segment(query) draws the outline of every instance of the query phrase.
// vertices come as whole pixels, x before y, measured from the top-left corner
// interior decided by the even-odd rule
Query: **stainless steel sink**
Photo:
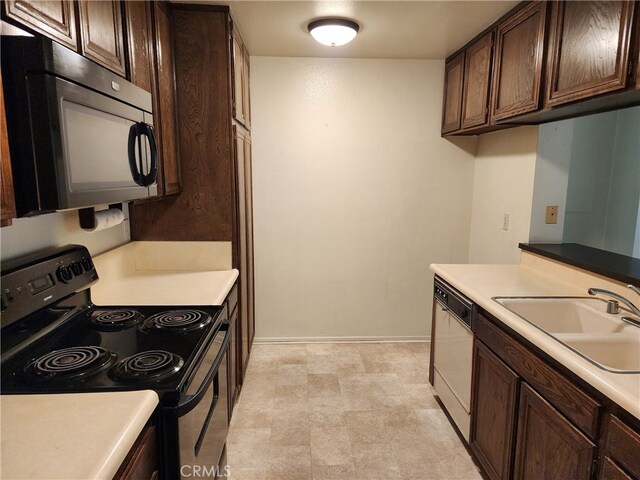
[[[601,369],[616,373],[640,373],[640,328],[625,321],[623,317],[634,317],[629,311],[622,309],[616,314],[606,313],[607,302],[599,298],[587,297],[494,297],[493,300],[536,327],[552,338],[574,351]]]

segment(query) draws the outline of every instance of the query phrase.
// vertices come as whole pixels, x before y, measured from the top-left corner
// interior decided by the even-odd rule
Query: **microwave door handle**
[[[211,385],[223,359],[227,352],[230,339],[230,330],[227,330],[221,345],[212,366],[196,392],[192,395],[185,395],[176,408],[178,416],[183,416],[195,408],[205,394],[209,386]]]
[[[147,186],[151,185],[156,181],[158,165],[158,155],[154,129],[151,125],[144,123],[139,123],[140,133],[141,136],[146,136],[148,140],[150,155],[150,168],[148,173],[141,176],[142,184],[140,185]]]
[[[135,123],[130,127],[128,141],[128,157],[130,170],[135,183],[142,186],[142,175],[139,162],[140,155],[140,147],[139,143],[140,129],[139,123]],[[136,142],[138,139],[138,155],[136,155]]]

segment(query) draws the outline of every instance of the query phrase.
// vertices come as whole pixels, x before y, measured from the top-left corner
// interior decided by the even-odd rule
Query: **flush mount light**
[[[333,18],[331,19],[322,19],[311,22],[308,26],[308,30],[315,40],[322,44],[329,46],[340,46],[348,43],[354,39],[359,30],[359,25],[355,22],[350,20]]]

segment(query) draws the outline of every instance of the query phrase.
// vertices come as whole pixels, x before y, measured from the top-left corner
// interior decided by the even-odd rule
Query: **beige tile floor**
[[[233,480],[356,480],[481,479],[479,472],[433,396],[433,391],[428,382],[428,343],[334,343],[330,344],[302,344],[254,345],[244,386],[233,416],[227,442],[228,462]]]

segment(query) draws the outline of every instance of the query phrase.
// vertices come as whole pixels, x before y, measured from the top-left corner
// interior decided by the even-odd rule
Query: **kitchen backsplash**
[[[40,249],[73,243],[84,245],[88,248],[91,254],[95,255],[130,241],[129,216],[125,205],[125,221],[121,224],[106,230],[94,232],[87,232],[81,229],[79,225],[78,215],[76,211],[57,212],[29,218],[13,219],[13,225],[0,229],[0,256],[2,261],[21,256]]]

